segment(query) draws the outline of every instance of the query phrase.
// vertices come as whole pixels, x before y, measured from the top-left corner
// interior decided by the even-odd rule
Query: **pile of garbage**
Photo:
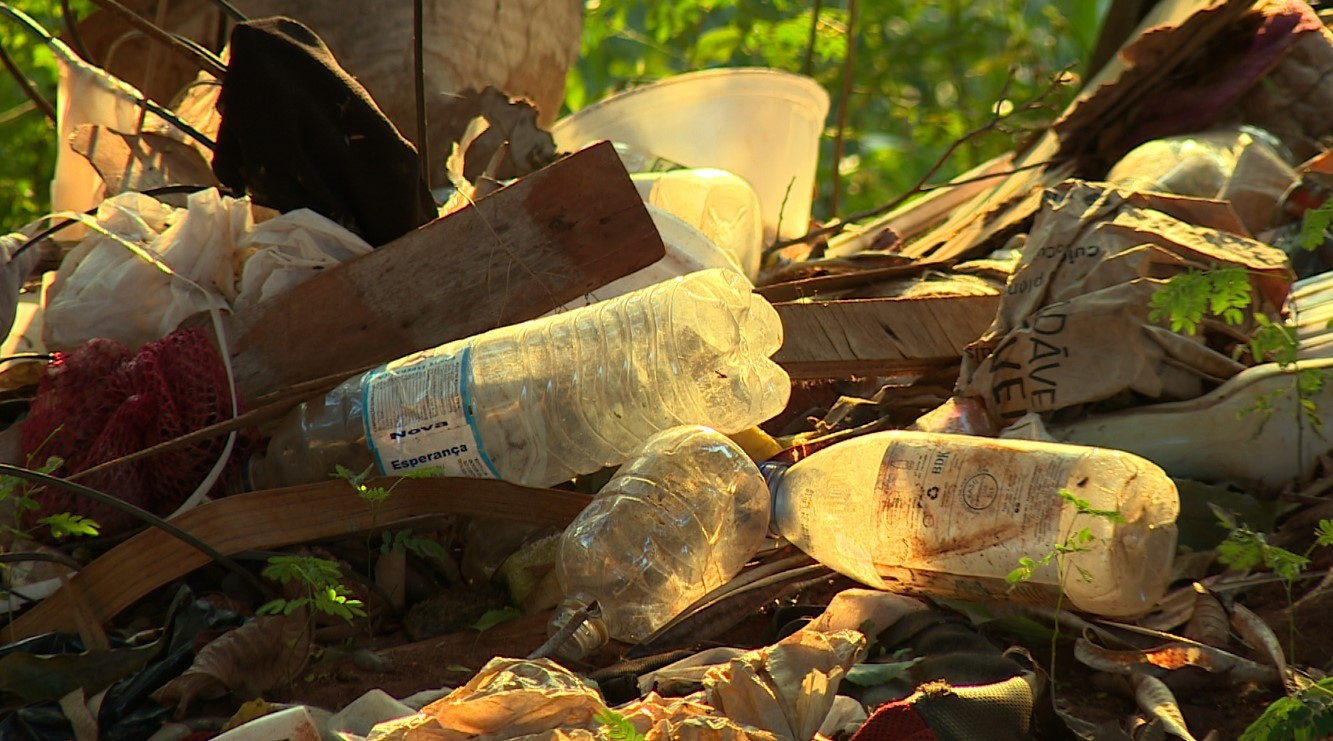
[[[4,481],[7,636],[0,649],[1,737],[19,739],[738,739],[1117,738],[1274,733],[1301,708],[1309,728],[1333,727],[1317,704],[1333,654],[1323,622],[1333,530],[1326,421],[1333,412],[1329,320],[1333,35],[1303,2],[1163,3],[1051,128],[976,177],[864,223],[811,224],[811,196],[829,97],[811,79],[772,69],[696,71],[616,95],[560,121],[493,85],[455,95],[445,184],[423,153],[309,25],[283,17],[233,22],[224,58],[211,60],[169,110],[3,5],[54,50],[63,74],[55,216],[1,237],[0,322],[6,322]]]

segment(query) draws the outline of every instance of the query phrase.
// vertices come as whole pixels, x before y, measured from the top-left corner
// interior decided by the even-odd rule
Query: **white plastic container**
[[[1071,608],[1107,616],[1131,616],[1148,612],[1166,591],[1175,547],[1179,501],[1175,484],[1158,466],[1138,456],[1110,449],[910,431],[890,431],[866,435],[823,449],[787,468],[763,463],[774,496],[772,529],[823,564],[875,588],[978,600],[1012,600],[1054,604],[1062,587]],[[1081,551],[1070,554],[1063,572],[1056,558],[1026,581],[1012,585],[1005,580],[1025,556],[1038,561],[1085,527],[1093,539],[1073,542]],[[1100,510],[1116,510],[1125,521],[1079,513],[1058,494],[1062,488]]]
[[[758,68],[727,68],[683,74],[608,97],[561,120],[551,128],[557,147],[571,152],[602,140],[622,143],[643,154],[675,162],[689,168],[716,168],[732,172],[748,181],[758,195],[762,211],[765,241],[801,235],[808,231],[821,136],[829,107],[828,93],[812,79],[779,70]]]
[[[761,207],[756,192],[743,178],[723,170],[705,168],[699,169],[635,174],[631,177],[648,206],[664,209],[697,229],[713,244],[729,257],[752,282],[758,279],[763,248],[763,229]]]
[[[782,345],[782,326],[776,311],[736,272],[712,268],[573,311],[498,329],[405,357],[345,382],[321,400],[301,404],[279,424],[265,453],[250,461],[250,480],[255,489],[325,480],[338,464],[360,471],[373,460],[386,475],[427,467],[442,469],[445,475],[498,478],[525,485],[547,486],[624,461],[654,433],[676,426],[702,424],[731,434],[766,420],[784,409],[791,389],[788,375],[768,357]]]
[[[732,257],[706,236],[700,229],[661,207],[646,202],[646,208],[664,244],[665,252],[663,257],[650,265],[601,286],[584,295],[548,313],[554,314],[582,307],[691,273],[714,268],[728,269],[743,276],[743,272]]]
[[[555,572],[566,597],[551,622],[550,633],[558,632],[576,611],[596,600],[601,615],[585,622],[557,652],[563,658],[577,660],[605,643],[608,637],[628,642],[641,641],[700,597],[730,580],[762,544],[769,525],[769,494],[762,474],[739,446],[715,430],[690,425],[655,434],[631,460],[624,464],[561,536]]]

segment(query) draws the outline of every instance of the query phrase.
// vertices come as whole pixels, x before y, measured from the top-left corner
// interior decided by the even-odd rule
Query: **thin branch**
[[[226,68],[216,56],[206,52],[196,45],[186,44],[175,36],[141,17],[115,0],[92,0],[96,5],[123,20],[152,39],[166,46],[173,51],[189,59],[202,69],[220,79],[225,78]]]
[[[131,515],[143,522],[156,527],[184,542],[257,587],[260,593],[267,593],[267,589],[258,578],[235,561],[183,529],[156,515],[132,504],[94,489],[53,476],[13,465],[0,463],[0,475],[8,475],[38,484],[56,487],[100,503]]]
[[[211,151],[216,147],[213,141],[183,121],[171,111],[145,97],[140,92],[139,97],[131,98],[136,104],[157,115],[170,123]],[[57,53],[63,56],[69,53],[68,48],[28,15],[4,2],[0,2],[0,13],[23,25],[46,44],[56,50],[65,49]],[[113,0],[95,0],[99,2],[113,2]]]
[[[1049,160],[1041,162],[1031,163],[1006,170],[973,177],[948,181],[941,183],[915,186],[906,193],[881,206],[855,213],[832,224],[812,230],[804,235],[776,242],[768,250],[775,250],[825,237],[839,234],[849,226],[860,221],[884,215],[901,206],[913,197],[920,194],[1005,177],[1029,170],[1038,169],[1055,164],[1060,160]]]
[[[78,28],[78,20],[70,5],[69,0],[60,0],[62,17],[71,46],[80,57],[90,64],[96,64],[82,38]]]
[[[61,552],[16,552],[0,553],[0,563],[48,562],[63,565],[79,571],[83,565],[70,556]]]
[[[832,183],[832,190],[830,198],[830,213],[837,213],[841,190],[841,177],[840,172],[850,101],[855,74],[856,50],[856,38],[855,34],[858,9],[858,0],[848,0],[848,18],[846,30],[847,48],[841,73],[841,92],[838,103],[837,116],[837,126],[833,142]]]
[[[427,112],[424,73],[423,30],[423,0],[413,0],[413,52],[417,134],[416,141],[422,177],[428,190],[430,189],[430,161],[427,130]]]
[[[247,17],[227,0],[209,0],[234,21],[238,23],[243,23],[248,21]]]
[[[991,117],[985,122],[951,143],[944,152],[908,190],[884,205],[851,215],[834,223],[811,231],[798,237],[774,242],[764,252],[769,253],[792,245],[805,243],[823,237],[838,234],[855,222],[889,213],[917,195],[927,191],[956,186],[1007,175],[1026,170],[1049,166],[1051,161],[1030,164],[1004,172],[934,185],[927,185],[931,180],[963,145],[975,138],[1000,128],[1004,121],[1017,115],[1045,108],[1044,100],[1060,87],[1071,67],[1066,67],[1054,76],[1049,85],[1028,101],[1006,113],[1001,113],[998,105],[993,109]],[[1000,91],[997,100],[1004,100],[1014,77],[1011,73]]]
[[[57,119],[57,114],[54,106],[41,95],[14,62],[2,44],[0,44],[0,61],[17,83],[25,94],[43,114],[49,118],[51,122],[55,123]]]
[[[805,57],[802,67],[803,74],[810,77],[813,67],[813,60],[817,38],[817,31],[819,23],[819,18],[822,7],[822,0],[814,0],[812,12],[810,30]]]

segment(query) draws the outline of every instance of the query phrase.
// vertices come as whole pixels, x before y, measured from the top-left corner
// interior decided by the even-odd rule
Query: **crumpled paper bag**
[[[800,629],[803,632],[830,633],[847,630],[857,630],[873,642],[879,634],[908,614],[929,609],[924,602],[912,597],[879,590],[859,588],[849,588],[840,592],[831,599],[825,610]]]
[[[991,328],[967,349],[960,378],[959,395],[979,398],[1001,426],[1029,412],[1044,413],[1125,397],[1129,392],[1160,401],[1195,398],[1245,367],[1214,347],[1220,342],[1206,331],[1198,336],[1186,336],[1149,321],[1149,300],[1172,277],[1189,271],[1236,266],[1248,271],[1252,302],[1244,323],[1229,332],[1247,335],[1256,327],[1249,315],[1258,311],[1277,321],[1293,276],[1283,251],[1208,224],[1244,231],[1226,210],[1211,210],[1208,201],[1120,190],[1101,184],[1070,180],[1048,191]]]
[[[367,737],[368,741],[443,741],[516,739],[557,729],[594,729],[598,724],[593,715],[607,708],[595,686],[552,661],[496,657],[491,660],[468,682],[444,697],[422,708],[420,714],[376,725]]]
[[[843,630],[831,633],[799,631],[776,644],[747,653],[711,670],[704,678],[704,700],[723,716],[743,725],[765,730],[777,738],[804,741],[815,737],[833,704],[839,683],[853,664],[859,660],[867,648],[867,638],[857,630]]]

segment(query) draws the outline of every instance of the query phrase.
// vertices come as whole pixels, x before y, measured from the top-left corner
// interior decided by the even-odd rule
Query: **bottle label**
[[[402,358],[369,373],[364,383],[363,405],[367,444],[383,474],[393,475],[424,468],[439,468],[443,475],[477,478],[498,478],[497,470],[486,455],[477,432],[469,391],[471,342],[459,347],[451,344]]]
[[[1055,547],[1058,539],[1063,502],[1058,491],[1065,486],[1077,458],[1029,455],[999,446],[962,449],[941,445],[889,445],[879,472],[880,518],[892,527],[884,528],[880,574],[900,580],[915,571],[986,577],[966,586],[945,591],[1002,594],[1009,588],[1003,577],[1018,566],[1023,555],[1038,559]]]

